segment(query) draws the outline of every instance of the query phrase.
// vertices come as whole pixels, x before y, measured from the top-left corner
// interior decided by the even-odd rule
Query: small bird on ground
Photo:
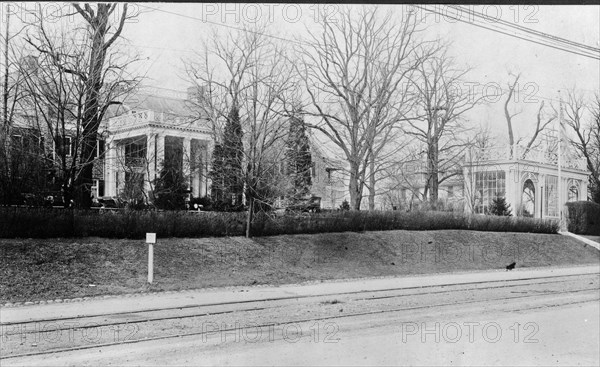
[[[507,271],[512,270],[515,268],[516,264],[516,262],[514,262],[512,263],[507,266],[506,265],[506,269]]]

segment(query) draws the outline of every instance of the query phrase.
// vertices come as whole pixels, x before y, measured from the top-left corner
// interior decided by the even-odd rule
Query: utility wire
[[[571,50],[555,45],[550,44],[541,42],[514,34],[501,30],[492,26],[488,26],[473,22],[467,21],[463,19],[439,12],[419,5],[414,5],[423,10],[427,11],[447,17],[458,21],[464,23],[472,25],[495,32],[499,33],[523,40],[559,50],[578,55],[599,60],[600,60],[600,55],[592,55]]]
[[[578,55],[599,60],[600,60],[600,55],[592,55],[565,48],[556,43],[557,39],[563,40],[570,43],[574,46],[589,48],[594,51],[600,51],[600,49],[591,48],[590,46],[581,44],[555,36],[532,30],[528,28],[520,26],[517,27],[535,33],[540,33],[540,36],[546,38],[550,41],[556,42],[554,45],[537,41],[514,34],[509,33],[506,31],[496,28],[491,25],[483,25],[478,23],[466,21],[463,19],[444,14],[438,11],[432,10],[420,5],[414,5],[423,10],[435,13],[464,23],[469,24],[526,41]],[[286,42],[289,42],[301,45],[308,45],[307,43],[283,37],[276,36],[262,32],[242,28],[229,25],[175,12],[140,4],[140,6],[153,10],[181,17],[215,25],[240,31],[252,33]],[[483,15],[475,14],[479,17],[486,19]],[[503,21],[511,25],[510,23]]]
[[[555,41],[582,48],[595,52],[600,53],[600,48],[596,48],[585,44],[576,42],[560,37],[536,30],[522,26],[518,24],[511,23],[501,19],[494,18],[494,22],[501,23],[509,27],[513,28],[532,34]],[[453,8],[459,10],[463,12],[469,12],[469,10],[459,5],[454,6],[450,6]],[[472,14],[480,18],[487,19],[488,17],[478,13],[472,12]]]

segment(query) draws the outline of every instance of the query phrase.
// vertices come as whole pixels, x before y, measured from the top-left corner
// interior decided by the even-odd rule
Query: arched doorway
[[[531,217],[535,217],[535,185],[531,179],[524,180],[522,191],[520,212],[522,216]]]

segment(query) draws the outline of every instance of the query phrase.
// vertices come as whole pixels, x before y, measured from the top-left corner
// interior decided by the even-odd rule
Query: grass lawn
[[[559,235],[440,230],[436,231],[388,231],[356,233],[352,232],[303,235],[286,235],[248,239],[237,237],[190,239],[159,239],[155,247],[155,284],[146,285],[147,245],[141,240],[119,240],[96,238],[74,239],[0,239],[0,303],[167,290],[175,290],[222,286],[295,283],[312,280],[434,273],[489,269],[502,269],[514,260],[519,267],[590,264],[600,263],[600,251],[569,237]]]

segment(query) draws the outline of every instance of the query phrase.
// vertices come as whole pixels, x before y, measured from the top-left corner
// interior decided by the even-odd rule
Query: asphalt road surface
[[[545,269],[539,271],[470,273],[466,275],[443,275],[406,279],[378,279],[371,283],[349,282],[300,287],[281,287],[259,290],[234,289],[228,292],[237,296],[225,302],[200,302],[193,293],[169,304],[160,300],[161,295],[147,296],[143,306],[130,307],[122,300],[123,309],[102,308],[92,303],[63,305],[73,313],[52,314],[49,307],[26,308],[4,309],[2,319],[1,365],[277,365],[528,365],[600,366],[600,275],[597,267],[578,267],[560,271]],[[152,297],[158,298],[153,306]]]

